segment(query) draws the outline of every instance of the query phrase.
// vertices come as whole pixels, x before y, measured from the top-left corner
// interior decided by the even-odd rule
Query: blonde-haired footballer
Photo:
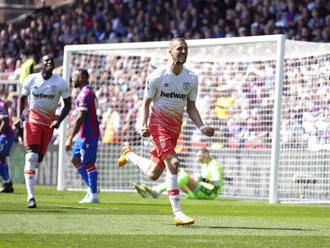
[[[195,105],[198,91],[198,76],[183,66],[186,61],[188,53],[188,47],[186,41],[181,38],[175,38],[170,41],[169,52],[172,58],[172,65],[158,68],[147,77],[146,88],[142,106],[142,121],[141,136],[151,138],[154,148],[151,152],[152,161],[141,157],[132,152],[129,146],[122,148],[122,155],[118,160],[118,167],[124,166],[129,161],[134,164],[146,174],[151,180],[157,180],[160,176],[166,167],[167,168],[166,181],[167,191],[174,215],[174,221],[176,225],[189,225],[194,223],[195,219],[189,217],[183,213],[179,196],[179,189],[177,179],[179,164],[179,160],[175,150],[178,138],[180,134],[184,110],[186,106],[189,116],[202,133],[208,136],[214,136],[214,128],[205,126]]]

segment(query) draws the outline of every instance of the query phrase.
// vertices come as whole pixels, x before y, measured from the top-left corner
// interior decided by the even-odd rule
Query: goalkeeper
[[[182,169],[179,172],[178,179],[178,183],[181,190],[185,192],[188,199],[203,199],[214,200],[221,192],[223,184],[223,171],[219,162],[210,157],[209,149],[203,148],[198,151],[197,155],[198,161],[202,163],[203,165],[199,179],[197,180],[192,176]],[[146,185],[142,185],[134,184],[135,188],[142,197],[146,197],[150,194],[153,198],[157,198],[159,194],[166,191],[166,187],[164,183],[151,188],[150,186]]]

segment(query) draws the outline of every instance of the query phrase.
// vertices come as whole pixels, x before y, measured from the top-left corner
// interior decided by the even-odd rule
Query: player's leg
[[[125,146],[122,150],[122,154],[120,158],[118,160],[118,166],[120,167],[124,166],[127,162],[129,162],[135,165],[138,169],[142,170],[144,174],[150,178],[152,180],[157,180],[165,169],[165,164],[161,161],[156,162],[138,155],[132,151],[130,147],[129,146]]]
[[[29,145],[25,147],[26,154],[25,157],[24,175],[27,193],[28,207],[29,208],[35,208],[36,204],[34,194],[34,187],[36,172],[36,167],[35,167],[38,161],[39,155],[40,145]]]
[[[54,129],[44,125],[39,125],[39,129],[41,130],[41,139],[40,143],[39,156],[36,164],[35,167],[37,169],[39,168],[47,151],[48,147],[49,144],[53,136]]]
[[[165,163],[167,167],[167,171],[165,181],[170,202],[171,202],[172,208],[174,214],[175,216],[178,212],[182,212],[180,199],[179,196],[179,190],[177,178],[178,171],[179,161],[178,157],[175,155],[173,155],[165,159]]]
[[[72,164],[74,165],[78,172],[81,177],[86,184],[87,188],[88,188],[87,193],[83,199],[79,202],[83,202],[89,199],[90,192],[88,178],[87,172],[85,167],[81,162],[80,156],[76,156],[75,156],[74,152],[74,148],[72,152],[73,155],[71,159]],[[79,155],[81,154],[80,153],[78,149]]]
[[[89,184],[88,177],[86,169],[84,165],[81,161],[81,152],[80,152],[82,145],[82,139],[78,138],[77,138],[73,144],[71,161],[74,166],[81,177],[86,184],[87,187],[89,187]]]
[[[146,189],[144,185],[139,185],[138,183],[134,183],[133,185],[138,194],[143,198],[146,198],[148,195],[148,191],[147,193]]]
[[[178,178],[179,159],[175,151],[175,147],[177,142],[178,134],[172,132],[165,128],[161,126],[154,126],[150,128],[151,134],[152,142],[155,147],[153,157],[165,162],[167,170],[165,181],[166,186],[169,198],[175,218],[175,225],[182,225],[193,224],[195,220],[183,214],[181,207],[181,203],[179,195]]]
[[[163,183],[154,187],[150,187],[150,186],[145,184],[141,185],[134,183],[134,187],[139,194],[144,198],[145,198],[149,195],[151,195],[154,199],[158,198],[159,194],[167,190],[166,187],[165,183]],[[151,179],[158,179],[163,172],[165,168],[155,163],[153,163],[146,173],[147,173],[147,176]]]
[[[25,159],[24,175],[25,177],[26,185],[28,196],[28,208],[36,208],[36,203],[34,195],[34,186],[36,174],[36,170],[39,166],[42,161],[47,150],[49,144],[53,135],[54,129],[50,128],[47,126],[34,123],[30,122],[26,122],[24,129],[24,144],[26,152]]]
[[[6,157],[3,153],[1,156],[0,154],[0,174],[3,180],[3,185],[0,189],[0,193],[13,193],[14,191],[11,180],[10,181],[9,170],[8,166],[6,162]]]
[[[41,133],[40,124],[38,128],[37,124],[29,122],[26,122],[24,128],[24,145],[26,154],[25,155],[25,160],[24,173],[26,188],[27,190],[28,208],[35,208],[36,204],[34,196],[34,186],[36,171],[35,167],[38,161],[39,157],[40,148],[41,140]]]
[[[81,155],[81,161],[86,169],[88,180],[89,192],[90,192],[88,197],[84,200],[83,200],[78,203],[98,203],[99,199],[97,193],[97,186],[98,172],[96,166],[95,167],[96,158],[98,143],[98,138],[90,138],[88,139],[83,139],[83,141],[82,146],[80,151]]]
[[[178,180],[179,188],[186,193],[188,193],[192,191],[194,191],[198,184],[198,181],[192,176],[187,173],[184,169],[180,169],[179,172],[178,176]]]
[[[158,163],[158,164],[149,160],[147,161],[150,163],[149,167],[148,167],[144,170],[144,174],[150,178],[152,180],[157,180],[163,172],[165,168],[166,167],[162,165],[165,163]],[[140,185],[136,183],[134,183],[134,187],[139,194],[144,198],[148,196],[149,193],[153,198],[157,198],[158,196],[158,194],[154,191],[152,190],[150,186],[146,185]],[[139,168],[138,165],[137,168]]]
[[[214,186],[213,184],[202,182],[198,182],[197,188],[196,186],[194,189],[194,190],[188,192],[187,197],[187,199],[199,199],[212,200],[216,199],[221,189],[219,191],[219,188]]]
[[[178,178],[178,185],[181,190],[187,193],[193,189],[198,185],[198,181],[192,176],[187,173],[184,169],[179,169]],[[167,184],[164,183],[151,187],[147,185],[141,185],[140,187],[146,192],[156,199],[160,194],[166,191],[167,191],[166,185]]]
[[[15,191],[14,190],[10,176],[10,172],[8,163],[7,162],[6,157],[9,156],[12,145],[14,140],[14,136],[9,136],[5,135],[0,137],[0,175],[2,176],[3,180],[3,185],[1,189],[0,188],[0,193],[12,193]]]
[[[167,191],[166,184],[164,183],[160,183],[162,184],[159,184],[153,187],[151,187],[148,185],[143,185],[144,188],[147,193],[151,195],[154,199],[158,198],[159,195],[164,192]]]
[[[179,160],[176,154],[165,159],[165,163],[168,169],[165,181],[166,183],[169,199],[171,203],[173,212],[175,217],[174,220],[176,225],[189,225],[194,223],[195,221],[194,219],[189,217],[184,214],[181,208],[181,203],[179,195],[178,176]]]

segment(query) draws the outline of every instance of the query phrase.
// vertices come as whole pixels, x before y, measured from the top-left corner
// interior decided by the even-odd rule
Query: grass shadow
[[[233,229],[250,230],[271,230],[288,231],[316,231],[314,230],[309,229],[295,228],[285,228],[267,227],[243,227],[225,226],[210,226],[207,228],[214,229]]]

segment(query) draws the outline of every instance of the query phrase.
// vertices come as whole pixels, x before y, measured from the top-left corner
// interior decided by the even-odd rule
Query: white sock
[[[10,159],[7,155],[6,158],[6,162],[8,169],[8,180],[3,180],[3,183],[9,183],[11,180],[10,165]]]
[[[28,200],[32,198],[34,198],[34,185],[36,173],[35,170],[35,165],[37,162],[38,158],[38,154],[36,153],[27,153],[25,157],[25,161],[24,174],[27,192],[27,194]]]
[[[145,158],[138,155],[133,152],[130,152],[126,154],[126,159],[130,162],[134,164],[137,168],[141,169],[144,173],[145,174],[147,174],[147,172],[150,167],[153,163],[151,160]]]
[[[180,197],[179,196],[179,191],[177,179],[177,175],[176,174],[172,174],[169,172],[168,171],[166,177],[165,181],[167,188],[169,199],[171,203],[174,215],[181,213],[182,213]]]

